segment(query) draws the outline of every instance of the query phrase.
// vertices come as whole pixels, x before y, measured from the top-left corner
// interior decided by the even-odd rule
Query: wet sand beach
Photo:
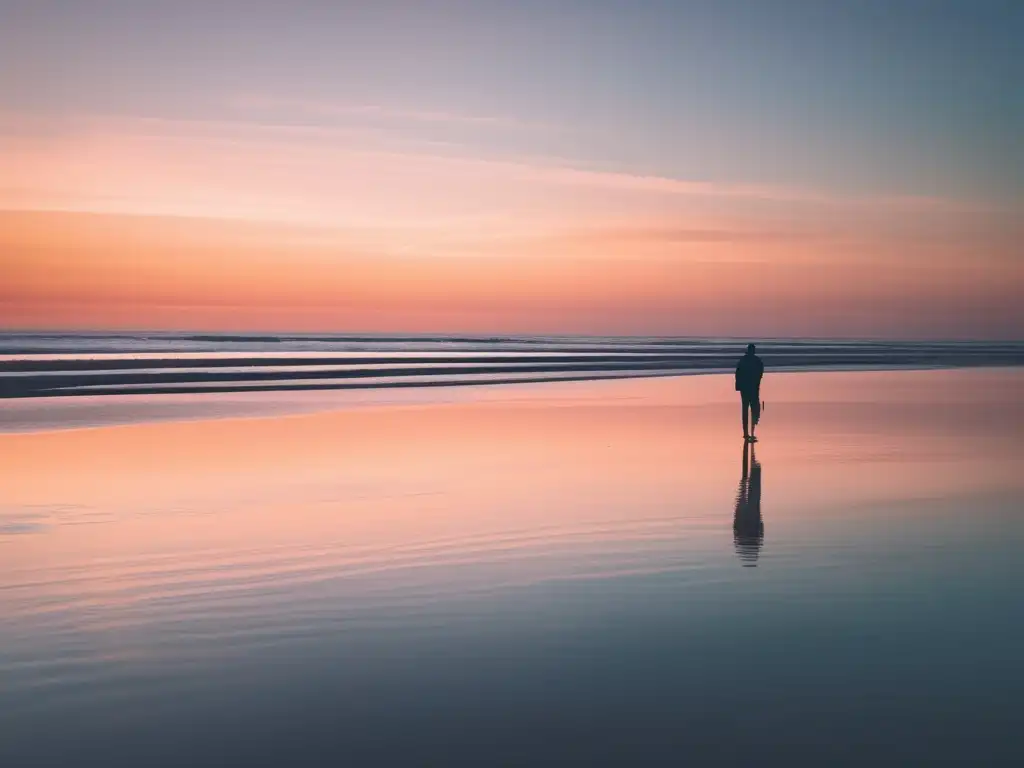
[[[771,373],[759,443],[745,448],[731,379],[716,375],[387,392],[227,393],[24,399],[0,403],[9,431],[0,435],[0,764],[7,765],[390,765],[1014,765],[1024,758],[1017,711],[1024,670],[1022,462],[1024,370],[983,368],[968,370]]]

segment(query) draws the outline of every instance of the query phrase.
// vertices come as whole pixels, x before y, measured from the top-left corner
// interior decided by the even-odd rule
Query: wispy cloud
[[[237,96],[229,101],[230,106],[240,111],[261,113],[288,114],[301,117],[357,119],[465,126],[484,126],[540,130],[546,130],[554,127],[549,124],[506,116],[480,115],[440,110],[431,110],[362,103],[343,103],[253,95]]]
[[[93,201],[133,201],[126,210],[209,212],[249,211],[253,217],[342,221],[347,227],[363,216],[366,221],[445,221],[511,218],[520,229],[579,219],[594,221],[624,213],[660,220],[677,216],[679,227],[632,237],[710,242],[738,235],[690,225],[696,215],[717,212],[746,215],[763,208],[772,215],[805,216],[814,209],[818,224],[844,219],[847,227],[859,217],[914,215],[916,219],[979,211],[971,202],[928,197],[852,196],[797,186],[693,180],[590,167],[570,158],[502,154],[403,135],[365,125],[303,125],[232,120],[191,120],[88,114],[57,119],[17,113],[0,113],[0,162],[7,171],[0,185],[0,205],[9,204],[21,190],[32,189],[33,206],[48,195],[66,201],[78,196],[84,209]],[[755,222],[754,230],[761,231],[773,225]]]
[[[759,244],[800,242],[827,239],[832,236],[828,232],[803,229],[755,229],[748,227],[725,226],[713,227],[649,226],[639,226],[604,228],[600,227],[582,231],[568,231],[563,237],[579,242],[677,245],[682,244],[755,243]]]

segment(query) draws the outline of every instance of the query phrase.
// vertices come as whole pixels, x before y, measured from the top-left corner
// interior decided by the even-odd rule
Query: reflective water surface
[[[269,417],[150,422],[80,429],[0,433],[0,765],[709,765],[1020,764],[1024,634],[1023,371],[985,369],[966,371],[774,374],[766,380],[761,442],[745,449],[731,380],[718,376],[501,387],[448,402],[420,402]],[[143,414],[161,403],[142,396],[123,406]]]

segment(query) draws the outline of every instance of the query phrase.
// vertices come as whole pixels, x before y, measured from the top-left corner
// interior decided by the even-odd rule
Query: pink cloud
[[[481,156],[455,144],[444,146],[363,126],[317,126],[255,123],[229,120],[181,120],[111,115],[79,115],[59,120],[15,113],[0,114],[0,161],[8,171],[0,186],[0,206],[47,207],[47,199],[61,207],[197,215],[317,220],[352,225],[361,217],[368,226],[384,221],[442,225],[505,220],[517,229],[600,221],[616,216],[631,219],[675,220],[676,239],[709,241],[721,237],[696,220],[710,213],[743,218],[767,203],[790,218],[806,218],[820,230],[824,223],[912,214],[923,217],[979,211],[975,205],[932,197],[853,197],[793,186],[700,181],[579,167],[562,158]],[[663,231],[657,238],[671,239],[672,233]],[[750,229],[763,233],[763,221]],[[732,224],[726,237],[736,237]]]

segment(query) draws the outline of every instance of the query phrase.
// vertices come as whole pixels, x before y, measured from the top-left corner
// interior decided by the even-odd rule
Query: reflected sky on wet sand
[[[774,759],[796,764],[911,764],[942,759],[992,765],[1024,757],[1017,730],[1024,617],[1019,597],[1024,539],[1021,371],[991,369],[970,371],[775,374],[766,380],[761,442],[746,451],[731,381],[717,376],[493,388],[436,404],[420,402],[262,418],[177,421],[0,435],[3,491],[0,520],[0,759],[11,765],[60,764],[87,754],[107,764],[278,765],[352,760],[359,765],[642,764],[738,764]]]

